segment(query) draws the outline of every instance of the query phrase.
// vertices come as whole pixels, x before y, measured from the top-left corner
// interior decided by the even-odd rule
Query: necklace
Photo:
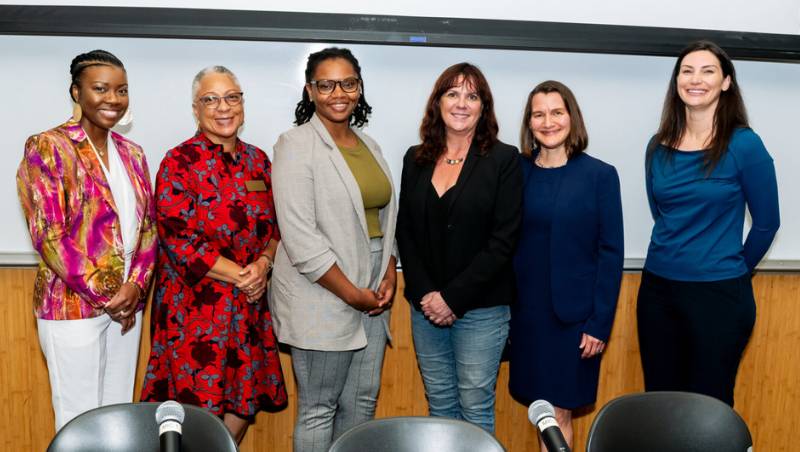
[[[538,154],[534,161],[534,164],[539,167],[544,169],[548,169],[559,168],[564,166],[568,163],[566,162],[565,162],[561,164],[551,165],[547,165],[543,164],[541,160],[541,154],[542,153]]]
[[[466,152],[463,150],[454,153],[457,155],[463,152],[463,156],[459,158],[448,158],[446,154],[446,149],[445,152],[443,156],[442,156],[446,164],[451,165],[456,165],[460,164],[464,162],[466,157]]]
[[[105,157],[108,145],[108,141],[106,141],[106,145],[101,148],[98,148],[94,143],[89,135],[84,131],[84,132],[90,144],[93,149],[101,158]]]

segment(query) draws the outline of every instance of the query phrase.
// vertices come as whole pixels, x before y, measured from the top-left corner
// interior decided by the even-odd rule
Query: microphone
[[[555,418],[555,411],[553,406],[548,402],[544,400],[537,400],[531,404],[528,410],[528,418],[531,423],[538,428],[543,442],[547,448],[548,452],[571,452],[571,451],[561,431]]]
[[[162,403],[157,408],[155,414],[156,421],[159,426],[160,452],[180,452],[181,448],[182,422],[184,421],[185,413],[183,408],[180,403],[171,400]]]

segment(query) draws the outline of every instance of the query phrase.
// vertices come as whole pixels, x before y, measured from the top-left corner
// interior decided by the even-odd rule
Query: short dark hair
[[[649,164],[656,147],[660,144],[664,144],[667,148],[668,156],[679,145],[686,128],[686,116],[685,105],[678,92],[677,85],[677,79],[683,59],[689,54],[698,51],[710,51],[718,60],[724,77],[730,77],[730,83],[729,88],[721,93],[714,116],[714,124],[709,146],[705,152],[704,167],[707,174],[711,173],[718,162],[724,156],[733,133],[734,129],[741,127],[749,127],[746,110],[737,80],[732,60],[723,49],[713,42],[705,40],[699,40],[691,43],[680,52],[673,69],[665,99],[659,128],[648,146],[646,160]]]
[[[441,97],[460,80],[473,86],[481,100],[482,108],[480,117],[477,124],[474,139],[482,155],[487,153],[494,144],[498,141],[497,136],[499,128],[494,111],[493,97],[488,82],[478,67],[465,61],[448,67],[438,78],[428,99],[425,110],[425,114],[420,127],[420,138],[422,142],[415,152],[415,160],[418,164],[435,163],[445,150],[446,144],[446,128],[441,114],[440,103]]]
[[[583,152],[588,146],[588,135],[579,105],[574,94],[567,86],[560,82],[552,80],[548,80],[540,83],[532,90],[528,96],[522,120],[520,139],[520,148],[523,155],[531,157],[537,145],[534,135],[530,127],[530,121],[532,113],[532,100],[535,95],[541,93],[546,94],[557,93],[561,96],[570,117],[570,130],[565,143],[566,152],[569,159]]]
[[[357,104],[350,118],[350,125],[357,127],[361,127],[368,123],[368,117],[372,111],[372,107],[366,102],[364,91],[364,84],[359,63],[349,49],[345,48],[330,47],[317,52],[311,53],[308,57],[305,73],[305,82],[310,83],[319,64],[326,60],[341,58],[351,63],[358,77],[361,81],[361,93]],[[304,87],[302,91],[302,98],[298,103],[295,110],[295,124],[300,125],[309,121],[315,111],[315,106]]]
[[[74,102],[77,100],[72,97],[72,86],[80,86],[80,76],[86,68],[99,65],[112,66],[125,70],[123,63],[114,55],[107,51],[100,49],[80,54],[74,57],[70,65],[71,83],[69,88],[70,96]]]

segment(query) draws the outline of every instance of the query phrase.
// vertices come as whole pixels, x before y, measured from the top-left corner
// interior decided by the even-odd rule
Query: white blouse
[[[136,213],[136,198],[130,177],[120,157],[115,144],[108,147],[108,168],[103,164],[102,159],[98,158],[111,190],[115,203],[120,225],[124,251],[125,264],[123,281],[128,278],[132,260],[136,248],[140,223]],[[109,136],[109,142],[115,143]]]

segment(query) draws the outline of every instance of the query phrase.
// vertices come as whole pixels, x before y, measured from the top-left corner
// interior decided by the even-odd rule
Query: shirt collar
[[[235,147],[236,151],[235,156],[225,152],[222,145],[214,143],[210,140],[204,132],[198,130],[195,135],[195,137],[199,142],[204,144],[209,150],[213,152],[225,161],[237,164],[241,161],[242,155],[248,150],[244,142],[237,137]]]

